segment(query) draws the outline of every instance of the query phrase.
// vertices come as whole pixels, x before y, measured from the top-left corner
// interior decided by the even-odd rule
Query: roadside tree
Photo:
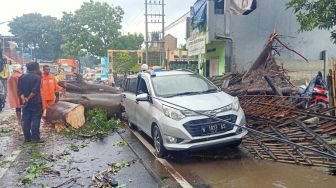
[[[336,30],[334,26],[336,25],[336,0],[317,0],[313,1],[301,0],[290,0],[287,4],[287,8],[293,8],[298,21],[300,24],[300,31],[310,31],[316,28],[322,29],[331,30],[331,39],[336,44]]]
[[[141,49],[141,45],[143,44],[144,40],[144,36],[141,34],[136,34],[138,33],[132,34],[128,33],[127,35],[120,36],[115,42],[113,46],[114,49],[123,50],[137,50]]]
[[[57,27],[58,20],[56,18],[49,16],[43,16],[38,13],[32,13],[28,14],[25,14],[19,17],[14,18],[9,24],[10,31],[14,36],[18,37],[18,44],[21,45],[23,40],[23,46],[25,50],[31,50],[34,58],[41,59],[54,60],[59,56],[61,52],[60,48],[61,42],[61,36],[56,27]]]
[[[129,71],[133,72],[133,73],[138,71],[137,58],[130,56],[128,53],[124,52],[120,52],[116,57],[114,61],[113,68],[116,72],[120,74],[124,74],[126,75]]]
[[[83,3],[80,9],[77,10],[73,13],[64,13],[59,25],[59,29],[61,33],[63,38],[63,42],[61,48],[65,55],[74,57],[87,55],[92,56],[105,56],[108,49],[113,48],[113,43],[120,35],[121,23],[124,12],[119,6],[113,7],[106,3],[97,2],[91,1]]]

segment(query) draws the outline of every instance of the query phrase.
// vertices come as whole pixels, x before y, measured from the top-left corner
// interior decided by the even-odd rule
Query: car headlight
[[[181,111],[164,105],[162,105],[163,113],[168,117],[177,121],[178,121],[186,117]]]
[[[240,107],[240,105],[238,97],[234,97],[232,105],[232,110],[237,111],[239,111]]]

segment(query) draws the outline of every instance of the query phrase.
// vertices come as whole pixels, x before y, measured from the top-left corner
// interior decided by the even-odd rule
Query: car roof
[[[166,71],[156,72],[156,76],[167,76],[176,75],[180,75],[193,74],[192,72],[186,71],[180,70],[182,71],[176,70],[172,70],[170,71]]]
[[[170,71],[163,70],[165,71],[155,72],[155,76],[157,77],[166,76],[181,75],[194,74],[194,73],[190,71],[178,70],[168,70]],[[139,75],[137,74],[133,74],[135,75],[128,75],[127,78],[135,78]],[[150,73],[148,72],[140,72],[140,74],[146,74],[150,75]]]

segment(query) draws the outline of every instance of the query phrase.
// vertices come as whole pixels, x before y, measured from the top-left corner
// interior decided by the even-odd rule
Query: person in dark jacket
[[[19,81],[19,94],[23,102],[22,116],[25,142],[44,142],[40,138],[40,125],[42,113],[42,101],[40,91],[41,81],[41,77],[37,74],[40,72],[39,67],[39,63],[33,62],[26,65],[27,69],[27,73],[22,76]]]

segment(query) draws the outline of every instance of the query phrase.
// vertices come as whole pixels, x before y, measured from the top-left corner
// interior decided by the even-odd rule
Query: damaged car
[[[159,156],[163,157],[170,151],[177,151],[198,149],[202,149],[221,144],[229,145],[234,147],[239,145],[242,139],[248,132],[243,128],[246,124],[245,116],[237,97],[233,97],[222,91],[204,77],[194,72],[182,70],[154,72],[146,71],[141,72],[137,75],[128,76],[125,83],[124,93],[126,114],[131,128],[136,128],[146,134],[153,139],[155,148]]]

